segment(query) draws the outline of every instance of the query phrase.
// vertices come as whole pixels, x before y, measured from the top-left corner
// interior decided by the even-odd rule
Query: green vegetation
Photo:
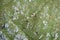
[[[2,32],[2,35],[3,33],[5,39],[8,40],[60,40],[60,0],[0,0],[0,32]],[[2,30],[2,25],[4,25],[5,23],[5,26]]]

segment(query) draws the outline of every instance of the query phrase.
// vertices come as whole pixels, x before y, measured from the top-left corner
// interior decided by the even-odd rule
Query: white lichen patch
[[[24,36],[26,35],[21,34],[17,34],[14,39],[15,40],[29,40]]]
[[[44,13],[47,13],[49,9],[50,8],[46,5],[45,7],[44,5]]]
[[[13,16],[13,20],[16,20],[20,17],[17,16]]]
[[[40,39],[45,35],[41,34],[43,35],[40,35],[39,39]]]
[[[49,23],[48,22],[44,20],[43,23],[45,26]]]
[[[9,26],[9,24],[7,23],[5,23],[5,28],[8,28]]]
[[[24,13],[21,9],[20,14],[23,15],[24,15]]]
[[[32,0],[29,0],[30,3]]]
[[[16,6],[12,6],[12,7],[14,10],[14,12],[19,12],[19,8]]]
[[[58,33],[55,33],[55,37],[54,40],[57,40],[58,38]]]
[[[27,16],[27,19],[31,18]]]
[[[43,22],[44,26],[43,29],[47,29],[48,27],[48,23],[45,19]]]
[[[16,20],[17,19],[16,16],[15,17],[14,15],[12,20]]]

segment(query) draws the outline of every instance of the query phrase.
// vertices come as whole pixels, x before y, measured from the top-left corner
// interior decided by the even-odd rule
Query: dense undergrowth
[[[60,0],[0,0],[0,40],[60,40]]]

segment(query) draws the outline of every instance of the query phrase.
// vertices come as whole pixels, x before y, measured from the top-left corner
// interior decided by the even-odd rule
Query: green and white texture
[[[4,18],[4,22],[3,20],[1,22],[0,20],[0,25],[1,23],[3,25],[5,21],[5,28],[3,29],[1,29],[0,34],[2,37],[2,39],[0,36],[0,40],[60,40],[60,0],[0,0],[0,13],[0,17],[2,17],[2,19]],[[4,14],[4,17],[2,16],[1,15],[2,14]],[[1,25],[0,26],[1,28]]]

